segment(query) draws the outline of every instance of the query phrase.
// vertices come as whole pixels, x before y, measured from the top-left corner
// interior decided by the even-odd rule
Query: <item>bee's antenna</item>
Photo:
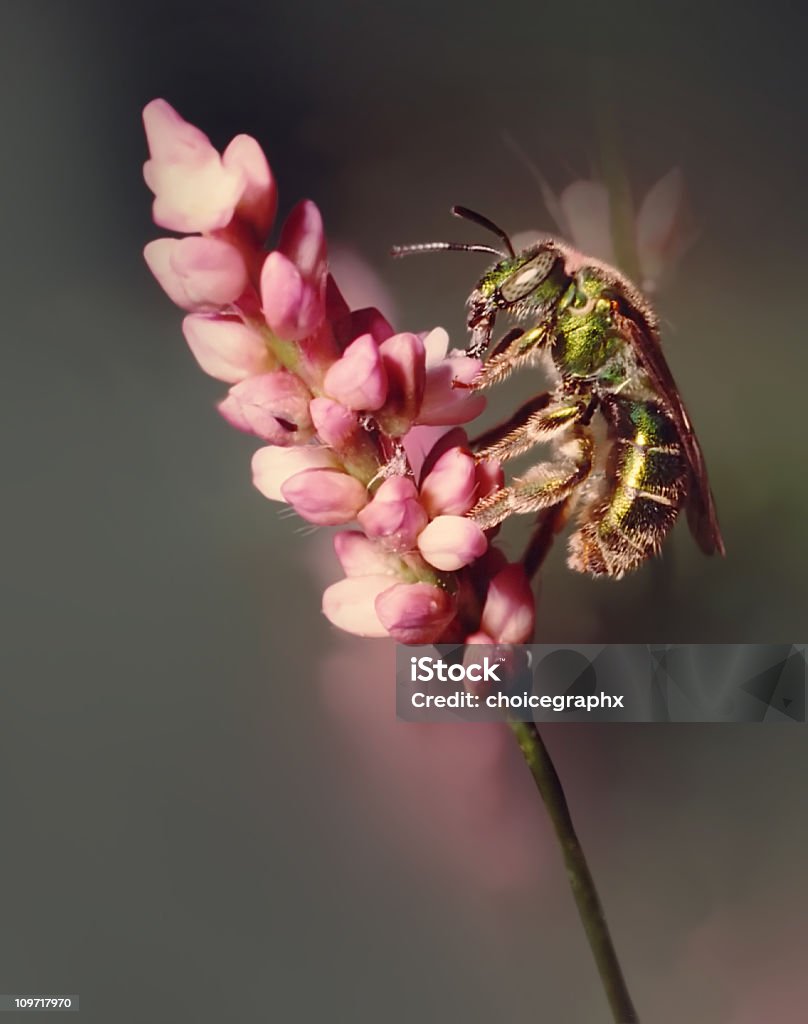
[[[451,242],[433,242],[396,246],[392,247],[390,253],[395,259],[412,254],[442,251],[483,252],[492,254],[504,259],[506,254],[492,247],[486,245]]]
[[[464,206],[456,205],[451,208],[451,212],[454,216],[471,221],[491,232],[501,239],[505,245],[510,256],[515,257],[515,251],[511,241],[506,232],[492,221],[483,215]]]

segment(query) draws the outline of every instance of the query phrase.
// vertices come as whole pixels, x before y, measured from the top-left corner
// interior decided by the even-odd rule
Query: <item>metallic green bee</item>
[[[496,318],[501,312],[526,326],[510,331],[495,347],[471,387],[481,390],[501,381],[517,369],[544,362],[556,380],[554,389],[527,402],[505,425],[485,434],[476,458],[506,461],[548,441],[555,445],[555,459],[537,465],[505,487],[478,502],[468,515],[484,529],[492,528],[512,514],[571,507],[576,502],[580,509],[579,526],[570,539],[568,565],[576,571],[618,578],[658,552],[682,507],[686,506],[692,534],[705,554],[725,553],[703,455],[677,387],[661,350],[657,315],[639,290],[612,266],[585,256],[567,244],[548,238],[516,254],[508,235],[488,219],[461,206],[451,211],[497,234],[507,252],[485,245],[442,242],[396,247],[393,255],[449,250],[493,253],[500,259],[480,280],[468,299],[469,355],[482,356],[489,347]],[[605,443],[597,444],[590,423],[598,411],[607,425]]]

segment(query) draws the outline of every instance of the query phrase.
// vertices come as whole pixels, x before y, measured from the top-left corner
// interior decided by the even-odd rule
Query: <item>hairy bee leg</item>
[[[582,399],[561,399],[553,402],[546,407],[530,412],[530,402],[526,403],[512,419],[512,428],[498,438],[493,440],[476,454],[476,459],[480,461],[488,459],[503,462],[520,455],[536,445],[547,440],[555,433],[584,416],[588,404]]]
[[[511,417],[482,433],[470,441],[470,447],[475,451],[481,451],[489,447],[502,439],[524,424],[528,418],[548,406],[553,397],[552,392],[545,392],[524,403]]]
[[[491,386],[505,379],[517,369],[535,358],[537,348],[547,336],[548,328],[542,324],[528,331],[520,333],[504,350],[500,350],[501,342],[497,347],[495,354],[484,364],[470,385],[472,390],[480,390]]]
[[[540,511],[538,515],[534,528],[521,560],[528,577],[532,579],[542,567],[550,551],[558,533],[562,530],[569,517],[573,501],[573,496],[569,496],[555,505]]]
[[[511,515],[534,512],[555,505],[564,500],[585,480],[591,471],[594,445],[589,428],[576,425],[570,428],[568,438],[558,447],[559,461],[538,464],[511,485],[482,499],[466,514],[483,529],[490,529]]]

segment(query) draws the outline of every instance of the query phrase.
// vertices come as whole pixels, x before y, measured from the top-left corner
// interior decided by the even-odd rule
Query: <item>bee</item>
[[[554,379],[554,388],[529,400],[506,423],[479,438],[476,459],[505,462],[549,441],[554,457],[536,465],[504,487],[483,498],[466,514],[483,529],[491,529],[513,514],[550,513],[562,520],[576,503],[580,520],[569,541],[568,564],[574,571],[618,579],[657,553],[684,506],[692,534],[704,554],[726,554],[701,448],[661,347],[658,317],[639,289],[612,265],[586,256],[564,242],[549,237],[517,253],[508,235],[487,217],[457,205],[451,212],[497,235],[506,251],[488,245],[439,242],[394,247],[393,256],[440,251],[486,252],[498,259],[482,276],[468,298],[469,355],[482,358],[490,347],[497,318],[503,313],[520,325],[504,334],[469,387],[482,390],[501,382],[515,371],[545,363]],[[592,426],[597,413],[605,423],[605,440],[596,442]]]

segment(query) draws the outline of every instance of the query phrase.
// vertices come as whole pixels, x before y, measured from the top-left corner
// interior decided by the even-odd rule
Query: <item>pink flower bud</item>
[[[370,334],[376,343],[380,344],[393,336],[394,332],[390,324],[377,309],[369,307],[355,310],[340,317],[334,325],[335,335],[340,346],[344,349],[355,339],[364,334]]]
[[[219,411],[230,424],[236,428],[256,435],[276,445],[285,446],[303,443],[312,436],[312,424],[309,412],[310,393],[299,378],[285,370],[278,371],[247,378],[231,388],[226,399],[219,404]]]
[[[438,640],[454,617],[455,611],[451,598],[443,589],[426,583],[405,584],[401,583],[381,592],[375,601],[375,608],[380,622],[398,642],[406,644],[427,644]]]
[[[468,422],[474,419],[484,411],[486,404],[485,395],[456,385],[470,385],[482,365],[480,361],[460,354],[445,359],[427,370],[424,397],[418,417],[418,423],[432,425],[451,425]]]
[[[269,500],[285,501],[281,489],[288,479],[308,469],[339,469],[339,463],[334,454],[324,447],[311,445],[286,448],[272,445],[258,449],[254,454],[252,460],[253,485]]]
[[[382,550],[379,545],[359,531],[341,531],[334,536],[334,548],[343,570],[350,577],[377,575],[393,575],[400,566],[400,559]]]
[[[323,595],[322,610],[331,623],[339,628],[356,635],[375,638],[389,636],[388,630],[381,622],[375,608],[375,603],[379,596],[391,587],[391,577],[387,575],[368,575],[346,578],[328,587]]]
[[[351,343],[345,350],[344,355],[330,367],[325,377],[324,386],[326,392],[345,406],[354,410],[373,411],[379,409],[385,402],[387,391],[387,379],[378,346],[370,334],[364,334]]]
[[[277,186],[263,150],[257,141],[249,135],[242,134],[235,137],[223,153],[222,162],[225,169],[240,171],[243,176],[245,185],[236,209],[237,216],[252,227],[259,240],[265,239],[273,223],[277,208]]]
[[[440,515],[429,523],[418,536],[417,545],[423,557],[434,567],[444,571],[455,571],[469,564],[484,553],[487,547],[487,541],[484,533],[473,521],[462,516],[452,515]]]
[[[532,637],[534,626],[534,599],[529,581],[523,567],[517,563],[513,563],[501,570],[492,580],[489,586],[481,620],[481,629],[490,635],[499,643],[528,643]]]
[[[143,119],[151,158],[144,166],[144,180],[154,194],[153,217],[157,224],[171,230],[187,233],[211,231],[225,227],[230,221],[245,188],[245,172],[238,166],[225,167],[219,155],[203,132],[186,122],[165,100],[156,99],[144,108]]]
[[[263,314],[271,330],[282,340],[297,341],[313,333],[322,322],[325,314],[325,279],[313,282],[306,280],[292,261],[281,252],[270,252],[264,261],[260,280]]]
[[[302,200],[292,209],[283,226],[278,249],[294,263],[305,280],[318,280],[325,277],[327,266],[326,256],[327,250],[323,221],[317,205],[309,200]]]
[[[494,645],[494,640],[490,635],[481,631],[477,631],[477,632],[470,634],[465,638],[464,643],[466,645]]]
[[[641,284],[644,289],[654,290],[665,273],[671,271],[695,238],[694,225],[687,206],[684,178],[679,168],[674,168],[660,179],[650,190],[642,201],[636,220],[637,250],[638,260],[643,277]]]
[[[388,394],[385,406],[379,411],[377,418],[384,431],[394,437],[404,435],[417,417],[423,399],[425,382],[425,352],[423,343],[415,334],[403,333],[394,336],[381,343],[380,350],[388,381]]]
[[[478,488],[477,469],[474,459],[470,453],[458,447],[453,447],[439,457],[421,485],[420,494],[422,503],[431,517],[442,514],[461,515],[468,511],[476,501]]]
[[[274,368],[275,362],[262,335],[235,317],[215,317],[194,314],[184,317],[182,328],[186,340],[201,369],[211,376],[227,383],[236,383],[250,376],[266,373]]]
[[[181,239],[158,238],[144,247],[144,259],[155,277],[171,299],[182,308],[191,311],[215,311],[235,301],[243,292],[248,282],[247,272],[243,257],[235,247],[220,239],[193,236]]]
[[[336,401],[323,397],[318,397],[310,403],[310,413],[317,433],[323,443],[340,452],[354,443],[361,428],[356,414]]]
[[[308,469],[289,478],[281,487],[281,494],[303,518],[318,525],[342,525],[355,519],[358,512],[367,504],[368,496],[366,488],[355,478],[339,471],[328,469]]]
[[[358,516],[358,520],[368,536],[381,542],[387,550],[399,553],[414,550],[418,535],[428,522],[427,514],[418,500],[418,493],[413,481],[406,477],[394,476],[384,481],[370,502]]]
[[[484,460],[476,465],[477,490],[476,495],[476,501],[504,487],[504,473],[499,462],[492,460]]]

